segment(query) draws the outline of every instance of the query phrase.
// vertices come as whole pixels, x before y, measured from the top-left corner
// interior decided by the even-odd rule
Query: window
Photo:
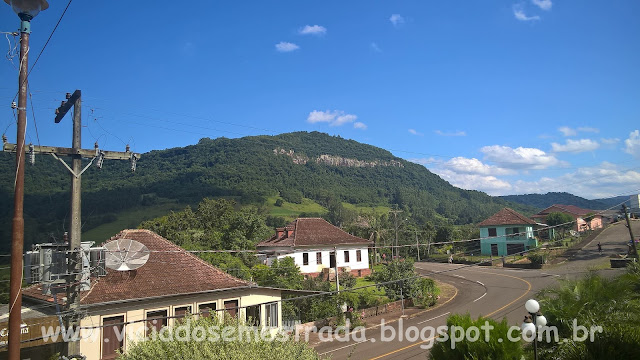
[[[199,312],[200,316],[204,317],[208,317],[212,316],[213,313],[214,315],[217,307],[217,305],[214,301],[214,303],[200,304],[199,307]]]
[[[168,321],[167,314],[168,316],[167,310],[160,310],[156,311],[150,311],[146,313],[147,325],[146,329],[148,335],[154,331],[159,332],[163,326],[167,326],[167,319]]]
[[[237,316],[238,308],[238,300],[230,300],[224,302],[224,306],[227,312],[231,317],[235,317]]]
[[[270,327],[278,327],[278,303],[271,303],[265,305],[265,315],[266,325]]]
[[[496,237],[497,235],[497,229],[495,228],[488,228],[488,236],[491,237]]]
[[[349,251],[344,251],[344,262],[347,263],[350,261],[349,258]]]
[[[303,265],[309,265],[309,253],[303,253]]]
[[[183,307],[178,307],[174,309],[174,314],[176,321],[178,321],[183,318],[187,316],[187,314],[191,314],[192,313],[191,308],[191,306],[185,306]]]
[[[362,260],[362,255],[361,250],[356,250],[356,260],[357,262],[361,262]]]
[[[245,314],[245,318],[247,325],[252,326],[260,326],[260,305],[256,305],[252,306],[247,306]]]
[[[321,252],[317,252],[316,255],[316,261],[317,265],[322,265],[322,254]]]
[[[116,316],[103,319],[103,326],[102,333],[103,337],[102,344],[102,359],[115,359],[117,356],[117,350],[122,349],[124,345],[124,316]]]

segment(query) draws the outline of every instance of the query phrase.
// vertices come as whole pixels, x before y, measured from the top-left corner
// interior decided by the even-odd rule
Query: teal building
[[[509,208],[504,208],[489,218],[480,223],[481,251],[482,255],[502,256],[520,253],[528,250],[537,247],[537,241],[533,233],[533,226],[537,224],[532,220]]]

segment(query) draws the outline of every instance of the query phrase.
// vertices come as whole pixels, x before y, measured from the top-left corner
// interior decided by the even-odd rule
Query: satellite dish
[[[150,252],[146,246],[137,241],[129,239],[118,239],[104,244],[105,252],[105,267],[118,271],[126,271],[138,269],[148,261]]]

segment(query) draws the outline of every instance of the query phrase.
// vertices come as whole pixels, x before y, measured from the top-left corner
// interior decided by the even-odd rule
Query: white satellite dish
[[[126,271],[138,269],[148,261],[150,252],[146,246],[137,241],[129,239],[118,239],[104,244],[105,252],[105,267],[118,271]]]

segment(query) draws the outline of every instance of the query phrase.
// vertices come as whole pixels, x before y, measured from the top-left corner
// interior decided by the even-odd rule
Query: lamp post
[[[527,341],[533,336],[534,350],[534,360],[538,360],[537,353],[537,344],[538,330],[543,327],[546,326],[547,322],[546,318],[540,313],[540,306],[537,301],[533,299],[529,299],[525,304],[525,308],[529,314],[525,316],[523,324],[521,326],[523,338]]]
[[[24,152],[26,127],[27,84],[29,39],[30,31],[30,22],[41,10],[46,10],[49,6],[46,0],[4,0],[21,19],[20,32],[20,56],[18,104],[16,164],[16,178],[14,194],[14,212],[12,224],[11,268],[10,272],[9,323],[8,360],[16,360],[20,359],[21,317],[21,306],[22,298],[21,294],[24,238],[24,220],[23,215],[25,150]]]

